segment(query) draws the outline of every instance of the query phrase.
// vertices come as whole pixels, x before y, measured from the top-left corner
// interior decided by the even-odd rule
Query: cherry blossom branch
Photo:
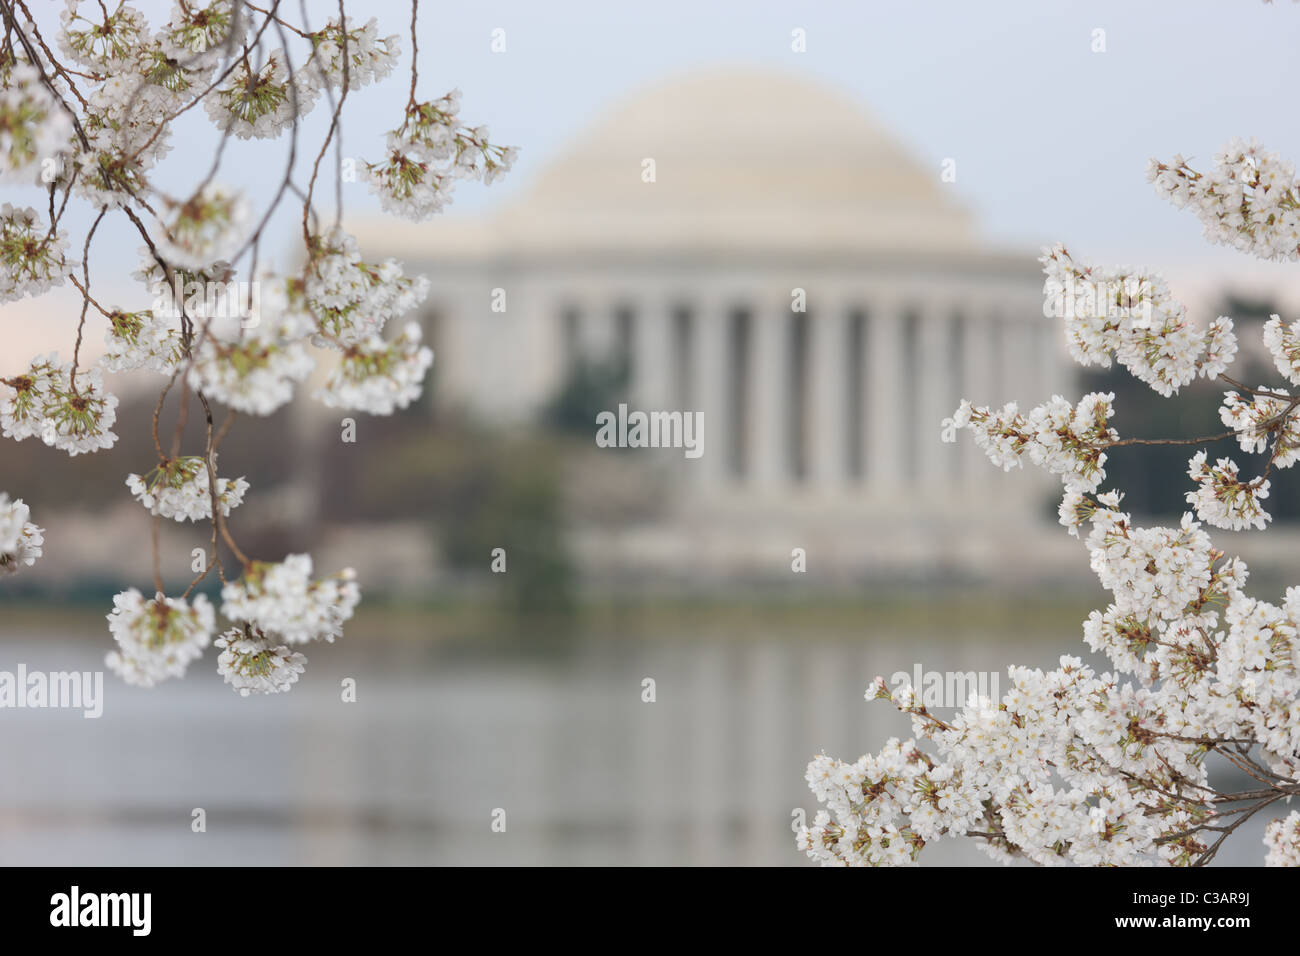
[[[416,106],[416,93],[418,74],[418,39],[416,27],[417,21],[419,0],[412,0],[411,6],[410,36],[412,45],[411,68],[411,75],[408,102],[408,110]]]
[[[114,445],[117,399],[103,390],[103,372],[147,368],[164,374],[149,426],[158,463],[144,475],[128,474],[126,485],[151,515],[153,599],[131,588],[116,595],[109,625],[117,646],[106,661],[126,682],[147,685],[179,675],[210,641],[215,620],[209,599],[197,589],[215,564],[222,586],[222,614],[233,626],[216,639],[219,674],[241,694],[283,692],[302,674],[305,658],[290,645],[337,637],[360,597],[352,569],[314,580],[309,555],[291,555],[280,563],[252,561],[237,542],[226,516],[242,501],[247,481],[217,476],[217,453],[241,411],[268,416],[288,400],[313,367],[312,348],[338,352],[339,367],[316,393],[327,405],[387,415],[415,400],[433,357],[412,321],[393,339],[379,337],[386,323],[416,307],[428,291],[425,279],[404,276],[396,262],[367,263],[342,227],[342,111],[352,89],[389,75],[401,51],[398,36],[379,36],[375,20],[353,28],[340,1],[337,22],[317,31],[289,23],[278,0],[265,7],[235,1],[198,8],[178,3],[160,32],[134,6],[98,3],[99,19],[69,9],[58,38],[68,62],[57,58],[36,24],[18,24],[18,9],[32,21],[28,5],[0,0],[5,27],[0,72],[16,106],[8,122],[28,125],[0,146],[0,170],[28,175],[36,160],[60,159],[57,175],[47,178],[48,227],[34,210],[16,210],[0,226],[12,247],[23,251],[0,277],[6,295],[36,294],[66,281],[83,297],[70,366],[38,356],[26,371],[0,381],[0,422],[15,441],[35,436],[74,455]],[[455,180],[493,181],[512,164],[514,153],[457,124],[458,92],[427,105],[400,154],[406,165],[399,181],[366,175],[386,209],[425,219],[445,206]],[[119,209],[145,244],[139,276],[168,290],[171,299],[145,311],[108,310],[96,297],[88,267],[92,239],[114,209]],[[260,275],[260,243],[275,212],[289,193],[303,200],[305,226],[320,223],[311,200],[329,144],[335,145],[335,226],[328,236],[307,236],[310,263],[295,274]],[[171,197],[150,180],[174,121],[202,101],[218,133],[211,163],[192,193]],[[231,138],[270,139],[287,132],[290,145],[278,187],[249,230],[242,193],[217,184]],[[211,558],[178,598],[164,597],[160,529],[163,518],[209,521]],[[22,544],[0,537],[0,571],[33,563],[43,538],[21,503],[0,494],[0,533],[17,526]],[[304,192],[293,180],[301,119],[324,94],[332,117]],[[256,321],[233,328],[222,311],[240,272],[267,286]],[[85,233],[79,277],[60,228],[74,195],[91,202],[95,220]],[[86,371],[78,370],[90,307],[108,321],[106,356]],[[202,456],[181,454],[194,399],[206,417]],[[169,447],[161,442],[162,414],[175,389],[176,415]],[[290,35],[312,44],[304,63],[294,66]],[[222,544],[243,566],[238,578],[226,580]],[[192,303],[189,289],[197,283],[201,294],[224,296],[215,306]],[[260,62],[272,24],[280,45]],[[219,428],[214,424],[213,401],[230,408]],[[157,219],[155,230],[141,220],[145,212]]]
[[[89,228],[84,242],[82,259],[83,279],[84,285],[80,287],[83,294],[83,300],[79,318],[70,374],[70,388],[74,395],[77,394],[76,385],[76,377],[87,309],[91,301],[89,291],[89,257],[90,245],[97,230],[107,211],[107,207],[102,207]]]
[[[342,45],[341,57],[343,77],[343,82],[339,99],[331,115],[331,121],[324,141],[314,161],[304,201],[302,220],[302,232],[310,255],[312,238],[308,225],[308,219],[315,185],[321,162],[338,127],[340,116],[350,88],[349,75],[348,30],[344,28],[340,30]],[[342,0],[339,1],[339,16],[341,25],[346,24]]]

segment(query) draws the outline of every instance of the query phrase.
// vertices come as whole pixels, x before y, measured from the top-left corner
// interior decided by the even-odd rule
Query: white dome
[[[536,177],[516,200],[493,216],[470,223],[453,216],[422,227],[410,238],[438,253],[604,251],[793,251],[842,253],[881,248],[933,251],[971,250],[976,244],[968,215],[947,196],[937,159],[932,168],[920,166],[876,124],[856,101],[803,76],[760,69],[735,68],[694,73],[651,87],[614,106]],[[643,160],[654,159],[655,182],[643,182]],[[383,227],[389,245],[406,231]]]

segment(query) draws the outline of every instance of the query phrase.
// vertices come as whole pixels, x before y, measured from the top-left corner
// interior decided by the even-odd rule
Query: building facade
[[[981,575],[1013,539],[1032,563],[1033,542],[1045,537],[1053,482],[1029,475],[1002,476],[965,437],[955,445],[940,442],[940,423],[965,396],[979,403],[1035,403],[1073,388],[1058,324],[1044,317],[1037,253],[997,251],[982,242],[944,175],[946,158],[919,164],[851,99],[801,76],[734,68],[686,76],[646,91],[615,107],[527,184],[519,198],[490,215],[360,232],[368,255],[395,255],[433,279],[427,319],[437,358],[431,395],[490,423],[519,424],[533,420],[583,363],[626,370],[622,399],[631,410],[702,412],[704,452],[695,460],[664,448],[639,451],[664,488],[662,510],[640,522],[578,524],[583,560],[592,569],[675,570],[682,576],[789,571],[796,547],[829,579],[899,573]]]

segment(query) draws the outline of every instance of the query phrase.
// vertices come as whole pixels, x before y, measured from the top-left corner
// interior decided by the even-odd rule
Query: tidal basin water
[[[336,644],[310,648],[307,673],[290,695],[241,699],[217,678],[212,648],[182,680],[144,691],[105,674],[102,717],[85,720],[80,710],[0,709],[0,864],[134,865],[391,864],[808,865],[792,843],[793,811],[817,809],[802,777],[809,757],[820,751],[851,759],[910,729],[889,704],[862,699],[874,676],[926,669],[1005,674],[1007,662],[1052,667],[1061,653],[1085,652],[1074,628],[1008,638],[992,631],[877,626],[865,614],[860,625],[805,630],[778,619],[763,625],[668,628],[656,636],[596,633],[539,649],[521,641],[391,638],[374,618]],[[43,634],[7,619],[0,607],[0,670],[101,670],[109,636]],[[1218,862],[1257,866],[1263,859],[1262,818],[1242,829]],[[971,846],[946,840],[924,851],[922,863],[975,866],[989,861]],[[344,679],[355,679],[356,702],[343,701]],[[202,809],[207,831],[192,832],[195,809]]]

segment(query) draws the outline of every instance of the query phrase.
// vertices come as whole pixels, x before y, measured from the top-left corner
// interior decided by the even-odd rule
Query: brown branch
[[[308,220],[315,183],[319,172],[320,165],[338,126],[341,112],[350,90],[350,80],[348,46],[348,35],[344,18],[344,9],[342,0],[339,4],[340,30],[342,39],[341,56],[343,68],[343,84],[339,99],[332,114],[331,121],[326,137],[314,162],[305,200],[302,219],[302,225],[304,240],[308,248],[308,254],[311,255],[311,237]]]
[[[1222,832],[1209,849],[1200,855],[1194,865],[1199,867],[1207,865],[1211,862],[1226,839],[1239,827],[1256,813],[1284,796],[1281,792],[1271,797],[1263,800],[1241,816]]]
[[[209,481],[209,490],[214,530],[218,531],[232,553],[246,569],[252,563],[235,542],[229,531],[227,524],[219,510],[216,490],[217,479],[213,465],[213,417],[210,405],[202,390],[195,392],[204,410],[207,427],[207,438],[204,459]],[[227,431],[233,419],[233,413],[222,429]]]
[[[156,141],[163,131],[175,119],[195,106],[229,77],[239,65],[240,61],[232,60],[231,64],[202,91],[189,102],[174,112],[163,117],[158,123],[158,130],[130,157],[131,161],[137,158]],[[242,51],[243,62],[247,67],[247,55],[260,41],[262,35],[272,22],[268,17],[255,35],[251,44],[243,44]],[[280,0],[275,0],[273,9],[278,7]]]
[[[64,79],[72,93],[81,104],[84,109],[89,110],[89,104],[72,81],[68,70],[56,59],[41,35],[35,19],[24,0],[15,0],[26,15],[32,27],[32,32],[51,66],[59,76]],[[6,8],[7,20],[11,15],[8,10],[8,4],[5,4]],[[33,63],[39,67],[39,63]]]
[[[107,212],[107,207],[102,207],[89,229],[83,247],[83,258],[82,263],[84,287],[82,287],[83,299],[73,353],[69,383],[70,389],[74,396],[78,394],[76,387],[76,379],[79,354],[83,336],[86,315],[90,301],[89,292],[89,251],[94,234]]]
[[[161,518],[158,514],[153,514],[151,525],[152,554],[153,562],[153,574],[156,593],[160,594],[164,593],[164,587],[161,575],[160,565],[161,563],[159,537],[159,529]]]
[[[419,0],[412,0],[412,6],[410,30],[412,47],[411,78],[408,102],[408,109],[416,105],[416,91],[418,72],[418,41],[416,28]]]

